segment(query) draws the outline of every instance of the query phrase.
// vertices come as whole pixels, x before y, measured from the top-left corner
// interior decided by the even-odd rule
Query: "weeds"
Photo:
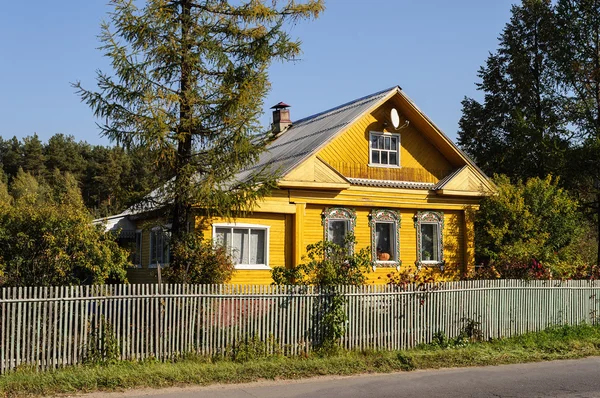
[[[457,338],[449,338],[442,333],[436,333],[430,344],[406,351],[386,351],[368,350],[351,352],[339,350],[334,354],[328,355],[313,353],[298,357],[288,357],[272,350],[273,338],[263,343],[255,337],[249,337],[234,347],[227,355],[213,358],[196,355],[184,355],[166,364],[152,359],[140,362],[120,362],[95,367],[97,361],[105,361],[112,355],[105,348],[94,351],[90,358],[92,365],[77,366],[46,372],[36,372],[26,366],[0,377],[0,396],[46,395],[67,394],[95,391],[106,391],[128,388],[159,387],[189,384],[234,383],[247,382],[263,379],[294,379],[319,375],[348,375],[362,373],[404,371],[445,367],[497,365],[547,360],[579,358],[592,355],[600,355],[600,327],[595,325],[553,326],[541,332],[525,334],[517,337],[479,342],[478,322],[468,319],[463,321],[463,329]],[[103,336],[110,336],[105,329]]]

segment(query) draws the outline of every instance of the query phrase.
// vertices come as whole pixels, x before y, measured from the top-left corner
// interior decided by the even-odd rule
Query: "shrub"
[[[370,258],[370,253],[366,247],[354,253],[347,247],[354,247],[354,238],[350,236],[346,239],[346,246],[341,246],[329,241],[321,241],[317,243],[308,245],[304,263],[291,268],[275,267],[272,271],[272,277],[275,285],[307,285],[326,286],[349,285],[363,285],[366,280],[366,275],[370,270],[371,265]]]
[[[171,250],[176,260],[180,263],[164,269],[162,273],[166,280],[173,283],[214,284],[219,284],[228,282],[231,278],[235,269],[233,261],[226,248],[220,245],[214,245],[212,241],[203,239],[198,233],[190,233],[185,235],[178,241],[173,243]]]
[[[90,215],[85,208],[74,179],[67,175],[60,177],[64,185],[52,189],[37,183],[34,177],[21,171],[14,183],[13,190],[16,195],[12,200],[5,200],[0,203],[0,286],[50,286],[92,284],[102,284],[108,282],[126,282],[125,268],[129,265],[127,251],[118,246],[112,234],[104,231],[103,226],[92,225]]]
[[[498,189],[498,194],[484,199],[476,216],[475,235],[476,261],[489,268],[493,267],[502,278],[529,278],[540,279],[559,276],[568,277],[575,273],[576,265],[582,258],[573,247],[582,235],[582,220],[577,201],[557,185],[557,181],[550,176],[544,179],[534,178],[522,183],[511,184],[507,176],[496,176],[494,180]],[[487,269],[479,272],[494,274]]]

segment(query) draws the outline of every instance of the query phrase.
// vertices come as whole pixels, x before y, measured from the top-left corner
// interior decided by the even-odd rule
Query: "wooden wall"
[[[372,113],[364,116],[320,151],[317,155],[346,177],[424,182],[436,183],[452,171],[453,167],[437,148],[430,143],[411,123],[405,128],[399,130],[401,147],[400,156],[400,168],[369,167],[369,131],[390,132],[382,123],[387,122],[392,103],[388,103]],[[402,123],[406,120],[404,116],[400,116]]]

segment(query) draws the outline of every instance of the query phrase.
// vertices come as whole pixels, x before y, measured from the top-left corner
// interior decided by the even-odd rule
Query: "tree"
[[[16,202],[26,202],[30,204],[41,204],[47,200],[48,188],[45,183],[41,183],[33,176],[29,173],[19,169],[10,186],[11,194]]]
[[[557,181],[549,177],[542,179],[536,177],[522,183],[511,184],[507,176],[496,176],[495,181],[499,194],[484,199],[476,216],[475,241],[477,262],[497,269],[505,277],[541,276],[551,273],[555,276],[571,277],[578,272],[578,266],[591,259],[582,258],[576,249],[583,232],[581,215],[578,210],[578,202],[565,190],[559,187]]]
[[[216,284],[221,284],[229,282],[235,271],[235,265],[233,260],[226,247],[222,245],[218,245],[213,242],[208,240],[204,240],[202,236],[197,236],[197,232],[193,232],[186,235],[171,247],[171,253],[179,257],[184,266],[179,268],[169,267],[165,268],[162,272],[163,277],[170,283]]]
[[[478,89],[486,94],[482,103],[468,97],[462,102],[463,114],[459,122],[458,143],[487,174],[499,173],[507,175],[514,180],[535,177],[544,177],[549,174],[562,175],[565,163],[565,152],[569,146],[567,124],[561,112],[561,101],[555,69],[549,50],[555,35],[553,10],[550,0],[523,0],[521,5],[512,5],[512,18],[501,34],[498,49],[488,57],[485,66],[480,68]]]
[[[22,145],[16,137],[6,141],[0,139],[0,162],[2,165],[4,171],[10,179],[15,176],[19,168],[21,168],[23,164],[22,162],[23,158],[22,156],[23,150]]]
[[[43,196],[36,196],[34,201],[27,195],[8,203],[2,200],[2,183],[0,183],[0,286],[51,286],[105,283],[111,281],[126,281],[125,270],[128,265],[128,252],[118,246],[112,234],[104,232],[101,226],[92,226],[89,214],[83,205],[75,179],[68,175],[56,176],[58,188]],[[21,177],[14,180],[13,185],[20,179],[30,182],[33,176],[21,171]]]
[[[229,215],[247,209],[268,191],[272,184],[272,176],[258,173],[247,180],[235,180],[236,173],[255,162],[265,145],[267,137],[261,130],[258,119],[263,109],[263,99],[269,89],[268,68],[273,61],[292,59],[300,53],[300,42],[291,40],[283,27],[288,23],[317,16],[324,8],[322,0],[308,0],[304,3],[271,1],[269,6],[262,0],[235,2],[207,0],[148,0],[141,10],[130,0],[113,0],[114,12],[110,14],[110,22],[102,25],[102,48],[111,60],[115,75],[97,72],[98,91],[85,90],[79,83],[74,84],[82,98],[94,111],[95,115],[106,123],[100,126],[102,134],[128,148],[143,147],[153,156],[155,170],[166,171],[162,186],[153,197],[159,206],[168,206],[172,225],[172,240],[177,241],[186,233],[194,204],[200,203],[207,214]],[[178,260],[175,256],[171,265],[178,267]]]
[[[51,173],[56,169],[62,172],[68,172],[80,179],[86,169],[86,161],[84,157],[85,150],[90,146],[86,143],[77,143],[73,136],[66,136],[62,134],[54,134],[48,141],[44,148],[44,159],[47,170]]]
[[[557,33],[552,53],[557,65],[557,69],[567,103],[568,119],[577,134],[577,139],[572,158],[571,179],[575,189],[581,194],[595,220],[597,228],[598,249],[597,264],[600,265],[600,168],[599,164],[600,134],[600,2],[593,0],[558,0],[556,7],[556,25]]]
[[[22,161],[23,165],[23,170],[35,176],[42,176],[45,172],[45,161],[43,153],[43,145],[36,133],[32,136],[28,136],[23,139],[23,157]]]

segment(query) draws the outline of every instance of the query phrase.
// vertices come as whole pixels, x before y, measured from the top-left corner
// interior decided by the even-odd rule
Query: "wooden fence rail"
[[[140,360],[151,358],[165,360],[187,353],[206,355],[233,355],[252,344],[265,352],[295,355],[309,351],[322,340],[326,325],[320,321],[331,305],[332,294],[314,287],[218,285],[107,285],[101,286],[2,288],[0,302],[0,374],[21,366],[29,366],[42,370],[77,364],[96,354],[104,355],[111,347],[119,360]],[[543,329],[553,324],[595,323],[600,313],[600,283],[585,281],[534,281],[498,280],[494,281],[464,281],[422,286],[386,286],[338,287],[337,291],[345,296],[346,332],[340,344],[347,349],[404,349],[431,341],[434,333],[440,331],[451,337],[457,336],[469,320],[479,322],[484,339],[505,337]]]

